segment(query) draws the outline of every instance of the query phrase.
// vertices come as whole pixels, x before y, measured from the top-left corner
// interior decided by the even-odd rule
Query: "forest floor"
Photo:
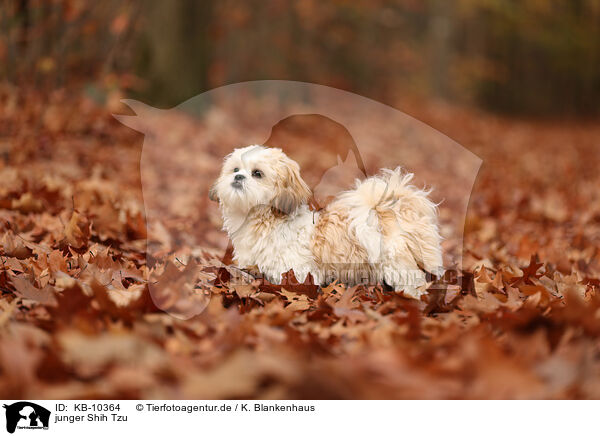
[[[146,255],[147,239],[140,170],[143,136],[116,121],[110,112],[125,111],[112,100],[102,106],[79,94],[60,91],[47,96],[2,84],[0,94],[0,394],[5,398],[48,398],[307,399],[600,398],[600,150],[600,122],[509,119],[435,102],[407,102],[399,108],[457,141],[484,160],[470,199],[465,230],[462,271],[418,302],[373,286],[346,287],[336,284],[320,290],[304,285],[274,286],[265,283],[229,284],[234,269],[218,263],[226,240],[215,213],[201,223],[177,222],[176,228],[164,228],[155,242],[167,254],[174,239],[187,246],[187,252],[165,264]],[[187,320],[161,311],[181,290],[166,287],[153,301],[147,289],[154,276],[165,277],[209,257],[212,261],[199,272],[209,279],[205,311]],[[227,151],[216,148],[201,163],[217,169]],[[172,112],[167,122],[174,132],[187,129],[187,118]]]

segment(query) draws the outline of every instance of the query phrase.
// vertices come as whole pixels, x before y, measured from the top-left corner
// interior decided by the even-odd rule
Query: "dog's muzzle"
[[[242,189],[243,185],[242,186],[242,182],[245,178],[245,176],[241,174],[236,174],[234,177],[234,181],[230,185],[236,189]]]

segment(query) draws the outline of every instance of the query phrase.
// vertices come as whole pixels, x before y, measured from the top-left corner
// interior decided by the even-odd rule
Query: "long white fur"
[[[280,283],[283,274],[292,269],[298,281],[303,282],[310,272],[315,283],[324,285],[326,279],[324,259],[344,262],[328,248],[337,242],[329,240],[336,236],[319,233],[331,231],[345,233],[347,238],[338,242],[348,244],[348,252],[354,248],[361,248],[365,254],[365,260],[375,275],[374,279],[383,282],[413,298],[418,298],[424,293],[425,277],[423,270],[439,275],[443,273],[441,242],[437,221],[437,207],[428,197],[429,191],[420,189],[410,184],[413,175],[398,168],[394,170],[384,169],[379,175],[357,182],[354,189],[342,193],[322,211],[314,212],[309,209],[310,190],[301,178],[297,163],[288,158],[280,149],[254,145],[235,150],[226,157],[221,173],[211,191],[211,198],[219,201],[224,221],[224,227],[233,242],[235,260],[243,269],[256,265],[266,279],[274,283]],[[233,188],[232,183],[236,174],[244,175],[243,188]],[[321,227],[319,220],[326,220],[333,215],[346,218]],[[357,282],[351,278],[335,277],[351,285]],[[359,262],[348,267],[358,271],[365,266]],[[258,178],[251,176],[254,169],[259,169],[263,176]]]

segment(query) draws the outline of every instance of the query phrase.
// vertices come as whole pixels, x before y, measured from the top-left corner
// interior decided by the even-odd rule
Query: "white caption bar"
[[[598,402],[586,401],[246,401],[186,401],[154,400],[130,401],[87,401],[5,400],[1,434],[13,434],[23,436],[30,434],[90,435],[123,434],[163,435],[168,434],[217,434],[272,435],[341,434],[345,435],[402,434],[413,436],[422,434],[471,435],[542,434],[546,435],[587,434],[597,429]]]

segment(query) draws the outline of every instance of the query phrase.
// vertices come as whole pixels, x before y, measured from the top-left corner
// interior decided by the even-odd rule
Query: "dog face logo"
[[[14,433],[16,429],[48,429],[50,416],[51,412],[45,408],[34,403],[25,401],[21,401],[8,405],[4,405],[6,416],[6,428],[9,433]]]

